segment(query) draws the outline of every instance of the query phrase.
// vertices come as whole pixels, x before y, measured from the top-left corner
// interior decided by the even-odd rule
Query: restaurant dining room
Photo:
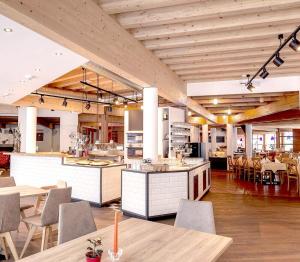
[[[53,0],[49,1],[27,0],[0,0],[0,261],[41,262],[110,262],[180,262],[300,261],[300,97],[300,0]]]

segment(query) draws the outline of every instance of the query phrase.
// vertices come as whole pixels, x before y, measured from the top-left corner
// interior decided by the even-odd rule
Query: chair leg
[[[5,238],[1,236],[0,239],[0,243],[3,250],[3,255],[4,255],[6,260],[8,260],[8,256],[6,243]]]
[[[290,189],[290,180],[288,175],[288,192]]]
[[[49,228],[49,242],[51,248],[53,245],[53,233],[51,225]]]
[[[5,240],[13,256],[15,261],[17,261],[19,259],[15,246],[11,237],[11,235],[8,231],[4,236],[5,236]]]
[[[39,195],[36,200],[35,206],[35,210],[34,213],[37,214],[38,212],[38,208],[39,210],[42,200],[42,199]]]
[[[44,228],[43,226],[42,239],[41,248],[41,252],[47,249],[49,240],[49,228],[50,227],[46,226]]]
[[[21,211],[20,212],[21,218],[23,219],[27,218],[26,217],[24,210],[23,210]],[[28,224],[26,222],[25,225],[28,231],[30,230],[30,228]]]
[[[21,258],[22,258],[27,249],[30,242],[37,228],[36,226],[32,225],[31,224],[30,230],[29,230],[27,238],[22,251],[20,257]]]

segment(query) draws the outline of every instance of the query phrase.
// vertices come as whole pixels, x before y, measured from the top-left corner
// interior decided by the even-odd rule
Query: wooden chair
[[[48,245],[49,239],[49,235],[51,238],[52,232],[52,226],[58,224],[59,210],[59,205],[63,203],[69,203],[71,200],[71,188],[58,188],[54,189],[51,189],[46,200],[43,210],[41,215],[37,215],[30,217],[25,218],[23,221],[29,225],[30,225],[30,230],[27,237],[25,244],[20,256],[22,258],[27,249],[28,246],[37,228],[42,228],[42,236],[41,251],[46,250]]]
[[[15,177],[3,177],[1,178],[0,179],[0,188],[5,187],[11,187],[16,186],[16,184],[14,178]],[[26,210],[33,208],[34,206],[33,204],[29,204],[21,203],[20,206],[20,214],[22,219],[26,218],[25,211]],[[26,226],[29,231],[29,228],[27,224],[26,225]]]
[[[262,167],[261,163],[260,158],[253,158],[252,160],[253,164],[254,176],[254,181],[256,182],[257,177],[259,182],[260,181],[262,185],[263,181],[263,175],[261,171]]]
[[[85,201],[79,201],[81,202],[69,203],[61,204],[59,208],[59,212],[58,235],[58,244],[61,244],[82,236],[97,230],[94,220],[91,208],[89,203]],[[76,218],[74,221],[74,216]]]
[[[252,178],[253,179],[255,183],[255,176],[254,172],[253,159],[256,159],[254,158],[250,159],[247,159],[247,165],[246,163],[247,172],[246,170],[247,175],[247,179],[249,182]]]
[[[242,163],[239,163],[238,170],[238,176],[240,179],[242,175],[244,180],[245,180],[247,172],[247,160],[246,156],[243,156],[242,159]]]
[[[0,243],[2,247],[5,258],[8,259],[7,244],[14,258],[14,260],[18,260],[18,255],[14,244],[11,235],[11,231],[15,231],[18,229],[20,221],[20,193],[13,193],[15,194],[4,195],[0,195]]]
[[[297,186],[297,193],[299,193],[299,175],[297,161],[293,160],[291,160],[287,165],[287,172],[288,188],[288,192],[290,189],[290,184],[291,180],[296,180]]]
[[[189,229],[196,230],[207,233],[216,234],[213,209],[212,202],[206,201],[196,201],[181,199],[179,205],[175,221],[174,226]]]
[[[62,180],[58,180],[56,185],[44,186],[40,188],[47,190],[58,188],[67,188],[67,182],[66,182]],[[42,203],[45,202],[46,198],[46,196],[42,195],[37,198],[36,206],[36,210],[38,210],[41,206]]]

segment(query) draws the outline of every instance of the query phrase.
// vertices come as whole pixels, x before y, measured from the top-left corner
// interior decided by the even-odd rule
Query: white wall
[[[37,126],[37,133],[41,132],[44,134],[43,141],[37,141],[38,152],[58,152],[59,150],[60,145],[59,130],[60,129],[59,126],[55,126],[55,130],[54,128],[53,130],[44,126],[38,125]]]
[[[191,133],[190,142],[200,142],[200,132],[199,127],[191,126]]]

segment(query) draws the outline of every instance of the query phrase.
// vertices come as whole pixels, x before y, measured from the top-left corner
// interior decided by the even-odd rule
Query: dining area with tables
[[[300,0],[78,0],[72,1],[0,0],[0,37],[1,41],[0,80],[0,261],[42,262],[177,262],[181,261],[198,262],[300,261],[300,164]]]

